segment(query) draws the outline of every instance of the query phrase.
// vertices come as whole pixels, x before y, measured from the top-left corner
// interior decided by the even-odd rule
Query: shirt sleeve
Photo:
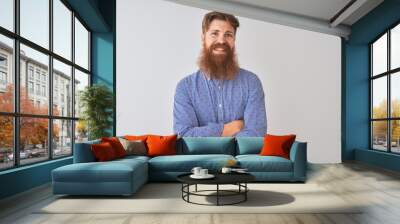
[[[236,134],[236,137],[261,137],[265,135],[267,130],[267,123],[265,102],[265,98],[263,88],[261,82],[255,74],[249,82],[249,97],[245,107],[244,116],[244,127],[241,131]]]
[[[223,123],[209,123],[205,126],[200,126],[190,98],[190,94],[186,85],[185,78],[178,83],[176,90],[174,98],[173,119],[173,127],[174,131],[178,136],[185,137],[217,137],[221,136],[223,129]]]

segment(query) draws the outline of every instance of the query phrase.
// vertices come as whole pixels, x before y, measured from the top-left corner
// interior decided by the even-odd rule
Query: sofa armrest
[[[96,160],[91,150],[91,146],[92,144],[96,144],[100,142],[99,140],[94,140],[96,141],[91,141],[79,143],[75,143],[74,146],[73,159],[73,163],[78,163],[95,162]]]
[[[293,163],[294,169],[293,173],[294,173],[293,177],[295,181],[304,181],[306,180],[307,168],[307,143],[305,142],[297,142],[297,141],[293,143],[293,144],[290,151],[290,159]]]

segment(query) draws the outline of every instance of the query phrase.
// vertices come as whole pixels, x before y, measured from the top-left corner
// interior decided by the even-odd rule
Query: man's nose
[[[225,43],[226,41],[225,36],[224,35],[220,35],[217,40],[218,43]]]

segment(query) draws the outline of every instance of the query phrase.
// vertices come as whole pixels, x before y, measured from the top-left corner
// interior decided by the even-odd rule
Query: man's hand
[[[243,120],[235,120],[228,123],[224,124],[223,132],[222,133],[222,137],[231,137],[235,135],[237,133],[243,129],[244,125],[244,124]]]

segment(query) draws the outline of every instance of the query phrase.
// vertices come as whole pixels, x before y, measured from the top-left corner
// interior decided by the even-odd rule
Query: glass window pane
[[[75,122],[75,143],[81,142],[88,141],[88,131],[86,123],[84,120],[79,120]]]
[[[391,75],[391,116],[394,117],[400,117],[400,72],[396,73]]]
[[[400,66],[400,24],[391,30],[391,69],[399,68]]]
[[[392,121],[391,122],[391,142],[392,140],[391,147],[391,151],[393,152],[400,153],[400,120],[394,120]]]
[[[55,59],[53,61],[53,115],[67,117],[72,117],[72,85],[71,66],[65,64]]]
[[[72,153],[72,121],[70,120],[53,120],[53,136],[52,134],[53,140],[53,157],[59,157],[69,155],[73,154]]]
[[[25,164],[37,162],[43,160],[49,159],[48,146],[48,119],[39,118],[21,117],[20,120],[20,164]]]
[[[89,69],[89,59],[88,61],[89,53],[89,33],[86,29],[76,17],[75,19],[75,63],[86,69]]]
[[[49,98],[48,89],[48,64],[49,58],[48,56],[22,44],[21,43],[20,64],[20,107],[21,113],[30,114],[34,114],[47,115],[48,113]]]
[[[14,88],[13,65],[13,40],[2,35],[0,35],[0,111],[5,112],[14,112]]]
[[[372,129],[373,137],[372,135],[373,143],[373,149],[381,150],[383,151],[387,151],[387,121],[373,121],[372,124]]]
[[[373,92],[373,114],[372,118],[387,118],[387,78],[386,76],[375,79],[372,82]]]
[[[3,169],[7,168],[12,167],[14,163],[13,148],[13,118],[9,116],[0,116],[0,166],[0,170]]]
[[[53,51],[71,61],[71,53],[72,47],[71,43],[72,27],[71,21],[72,13],[60,0],[53,0],[53,18],[54,16],[53,25]]]
[[[80,100],[80,96],[81,92],[85,89],[85,87],[89,85],[89,75],[80,71],[80,70],[75,69],[75,117],[80,117],[81,113]]]
[[[43,47],[48,49],[49,41],[49,0],[20,0],[20,32],[22,36],[31,41]]]
[[[380,38],[372,45],[373,51],[373,57],[372,55],[373,61],[373,74],[374,76],[378,74],[380,74],[387,71],[387,33]]]
[[[14,8],[13,5],[14,0],[1,0],[0,3],[0,7],[1,11],[0,16],[0,26],[7,29],[11,31],[14,31],[13,26]]]

